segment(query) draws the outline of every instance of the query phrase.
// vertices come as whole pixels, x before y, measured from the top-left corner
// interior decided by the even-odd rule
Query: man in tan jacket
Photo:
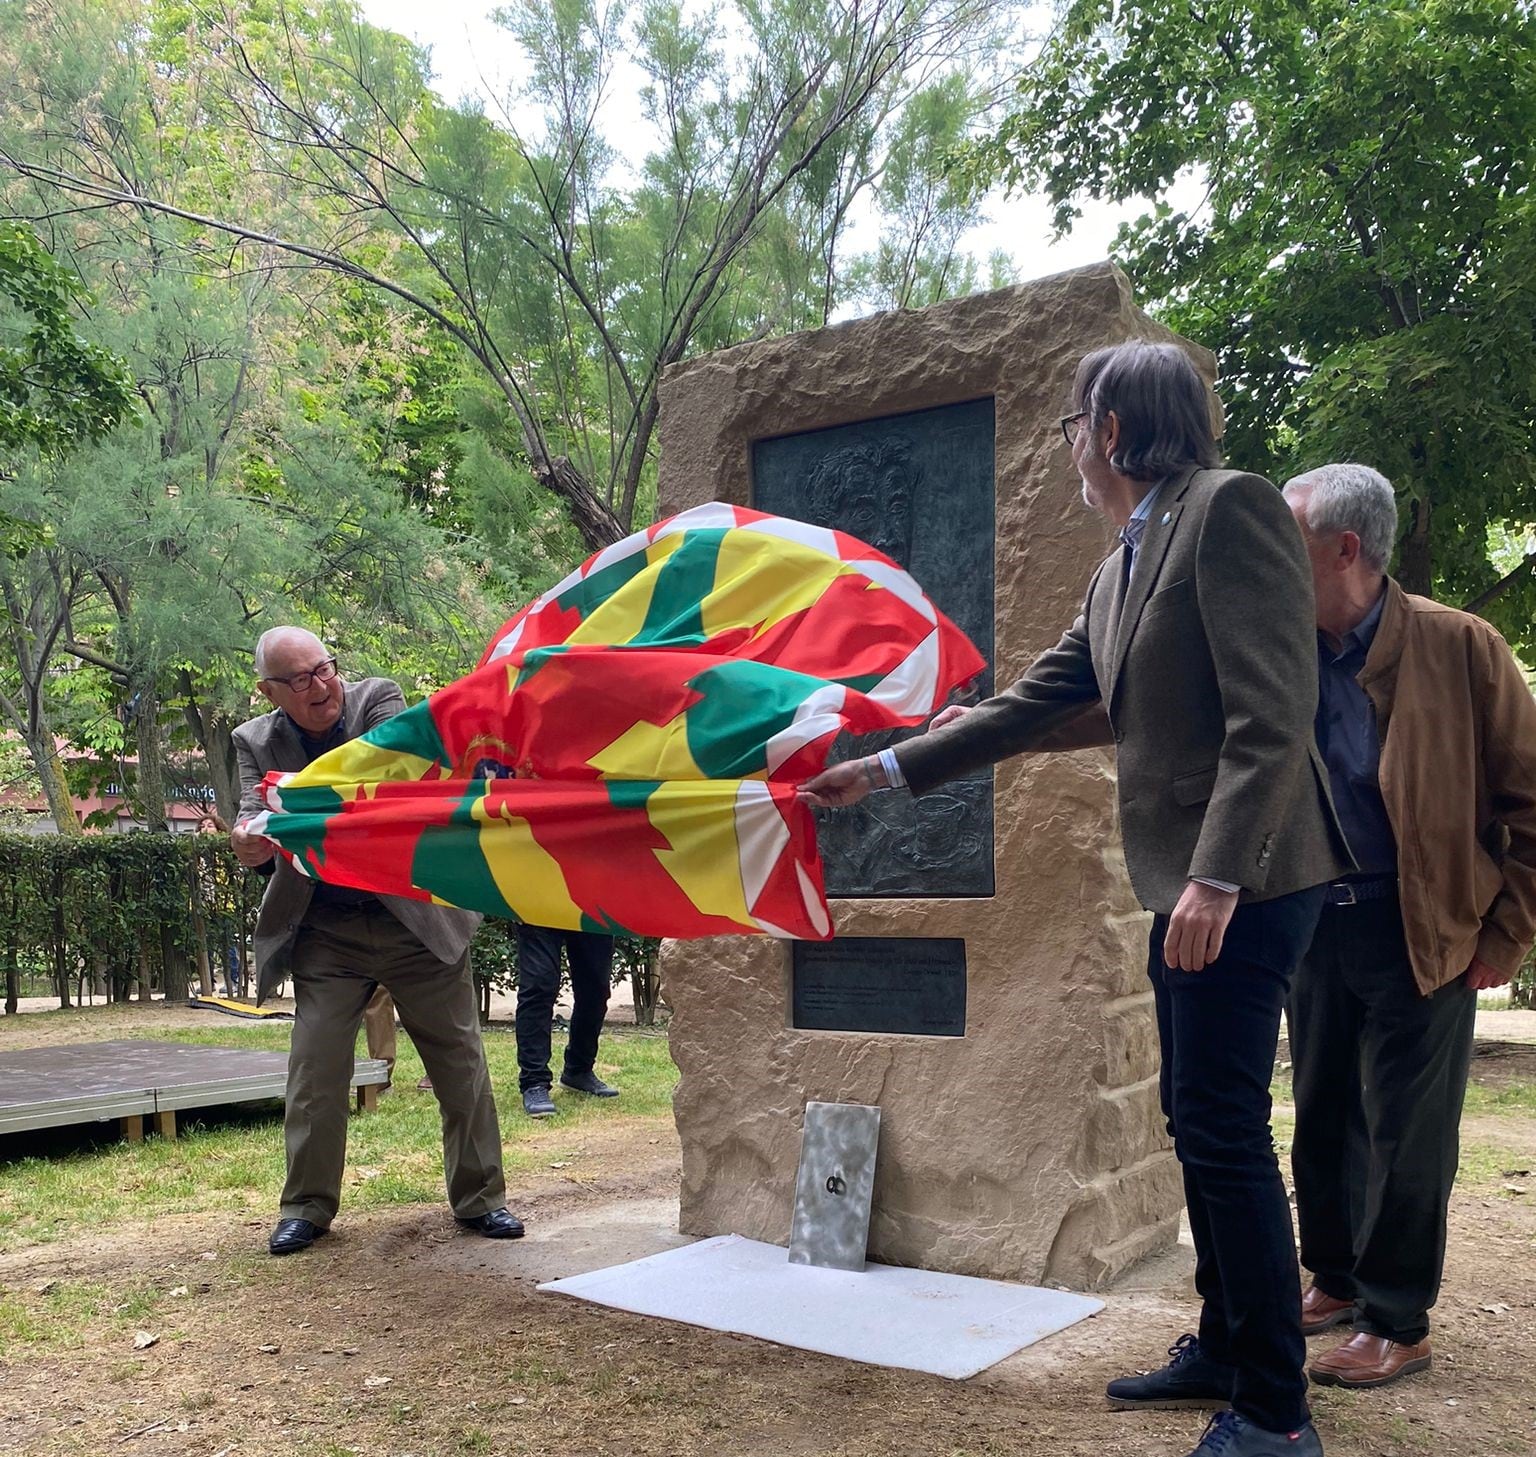
[[[1335,463],[1294,478],[1284,488],[1311,558],[1317,603],[1321,690],[1316,732],[1339,814],[1360,869],[1329,889],[1315,939],[1294,981],[1289,1008],[1297,1117],[1293,1161],[1303,1264],[1315,1277],[1303,1298],[1303,1329],[1310,1335],[1352,1321],[1352,1338],[1310,1364],[1314,1382],[1351,1387],[1376,1387],[1430,1366],[1427,1313],[1438,1295],[1478,990],[1506,985],[1536,938],[1536,703],[1508,646],[1486,621],[1404,592],[1384,571],[1395,541],[1396,509],[1391,484],[1368,466]]]
[[[1322,1444],[1309,1419],[1291,1218],[1270,1135],[1269,1087],[1286,989],[1316,925],[1325,884],[1350,869],[1311,738],[1318,683],[1306,552],[1278,490],[1261,476],[1219,469],[1208,391],[1187,356],[1175,346],[1131,343],[1093,352],[1078,366],[1072,414],[1062,421],[1086,502],[1120,528],[1122,545],[1096,570],[1077,621],[1013,686],[974,709],[946,708],[928,732],[880,755],[836,765],[802,787],[813,802],[840,806],[890,784],[922,793],[973,768],[1022,752],[1113,742],[1116,750],[1120,820],[1130,878],[1141,903],[1154,913],[1148,959],[1163,1061],[1160,1093],[1183,1171],[1203,1306],[1199,1334],[1180,1337],[1164,1369],[1111,1382],[1106,1395],[1117,1408],[1232,1407],[1220,1411],[1190,1457],[1320,1457]]]

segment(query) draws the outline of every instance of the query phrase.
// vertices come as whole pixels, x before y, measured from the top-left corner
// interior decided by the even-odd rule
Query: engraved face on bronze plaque
[[[791,964],[791,1017],[794,1028],[803,1029],[963,1037],[966,1023],[966,969],[964,940],[956,938],[839,937],[829,942],[793,942]]]
[[[974,687],[976,697],[991,694],[994,635],[994,402],[986,399],[759,441],[753,445],[753,504],[756,508],[847,532],[875,546],[912,573],[939,608],[964,630],[990,665]],[[986,896],[994,894],[992,773],[989,769],[916,800],[903,791],[871,796],[853,809],[816,812],[828,894],[841,897]],[[832,761],[873,753],[917,731],[839,738]]]

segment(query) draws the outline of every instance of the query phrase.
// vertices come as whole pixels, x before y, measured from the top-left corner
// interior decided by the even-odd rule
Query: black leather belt
[[[1346,906],[1395,897],[1398,893],[1398,879],[1394,876],[1383,876],[1374,878],[1336,881],[1326,885],[1325,904],[1329,906]]]

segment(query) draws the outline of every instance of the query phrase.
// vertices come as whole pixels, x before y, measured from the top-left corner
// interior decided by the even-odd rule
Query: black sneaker
[[[543,1118],[555,1116],[557,1109],[552,1099],[550,1086],[541,1085],[524,1090],[521,1095],[525,1114],[532,1118]]]
[[[1291,1432],[1274,1432],[1258,1426],[1234,1411],[1218,1412],[1210,1421],[1200,1442],[1189,1457],[1323,1457],[1323,1446],[1310,1420]]]
[[[1105,1392],[1112,1410],[1148,1409],[1225,1408],[1229,1405],[1236,1369],[1206,1357],[1194,1335],[1185,1333],[1169,1349],[1170,1362],[1165,1366],[1148,1374],[1116,1379],[1108,1384]]]

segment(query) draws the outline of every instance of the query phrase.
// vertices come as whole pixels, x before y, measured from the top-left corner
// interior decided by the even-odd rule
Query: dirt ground
[[[1109,1414],[1100,1394],[1110,1376],[1158,1364],[1164,1347],[1194,1320],[1185,1250],[1133,1274],[1102,1314],[962,1383],[860,1365],[633,1316],[537,1292],[536,1242],[492,1243],[457,1232],[442,1207],[420,1206],[345,1215],[329,1238],[302,1256],[273,1261],[263,1253],[267,1222],[188,1216],[102,1230],[0,1258],[0,1285],[40,1316],[55,1284],[78,1281],[105,1288],[108,1297],[59,1348],[0,1354],[0,1453],[141,1454],[162,1457],[450,1457],[472,1453],[711,1457],[877,1457],[882,1454],[1181,1457],[1195,1444],[1200,1414]],[[1499,1149],[1498,1175],[1457,1193],[1445,1292],[1435,1318],[1435,1370],[1377,1393],[1316,1392],[1315,1413],[1331,1457],[1486,1457],[1536,1453],[1536,1117],[1502,1110],[1466,1120],[1464,1143]],[[510,1200],[532,1227],[674,1197],[680,1169],[675,1133],[665,1118],[617,1123],[586,1138],[580,1164],[524,1177]],[[1491,1088],[1536,1081],[1536,1047],[1505,1044],[1477,1060],[1475,1076]],[[132,1019],[133,1030],[152,1035],[154,1013]],[[158,1338],[136,1350],[136,1330]],[[92,1038],[114,1033],[93,1018]]]

